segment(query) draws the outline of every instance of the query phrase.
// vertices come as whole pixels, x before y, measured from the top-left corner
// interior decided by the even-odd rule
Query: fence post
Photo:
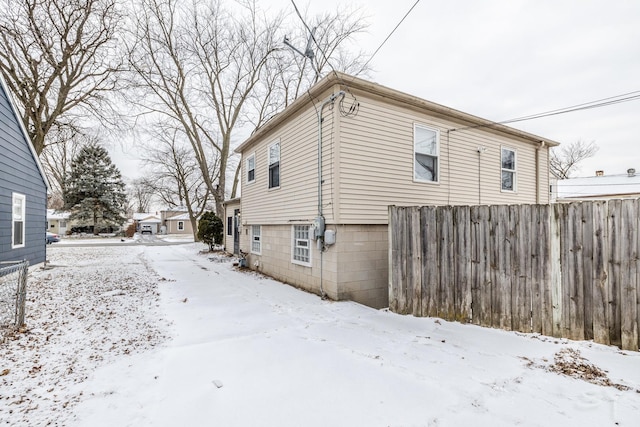
[[[25,259],[20,267],[19,274],[18,282],[16,288],[16,320],[15,326],[18,328],[23,326],[25,322],[25,311],[26,297],[27,281],[29,262]]]

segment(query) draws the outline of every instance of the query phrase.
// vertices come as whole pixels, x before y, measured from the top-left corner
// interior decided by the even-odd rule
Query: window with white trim
[[[26,211],[26,198],[24,194],[12,193],[12,248],[19,248],[25,246],[25,233]]]
[[[311,245],[310,236],[310,225],[293,225],[293,239],[292,262],[296,264],[300,264],[306,266],[311,266],[311,254],[310,249]]]
[[[234,217],[231,216],[227,217],[227,234],[228,236],[232,236],[233,234],[233,218]]]
[[[178,229],[179,231],[183,231],[184,229],[184,221],[178,221]]]
[[[280,186],[280,142],[275,142],[268,147],[269,178],[269,188],[276,188]]]
[[[425,182],[438,182],[439,178],[439,133],[437,130],[416,124],[414,127],[414,180]]]
[[[251,154],[247,159],[246,161],[247,177],[247,182],[250,183],[255,181],[255,154]]]
[[[506,191],[516,191],[516,172],[516,151],[508,148],[501,148],[501,190]]]
[[[253,225],[252,228],[251,252],[257,254],[261,254],[261,226],[259,225]]]

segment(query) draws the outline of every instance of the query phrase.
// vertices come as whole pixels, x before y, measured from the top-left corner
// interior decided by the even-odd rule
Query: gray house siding
[[[44,262],[46,257],[46,246],[45,242],[47,187],[45,179],[42,175],[33,151],[20,123],[6,89],[4,82],[0,80],[0,261],[15,261],[27,259],[31,266]],[[25,195],[25,234],[24,247],[12,248],[12,197],[14,193]]]

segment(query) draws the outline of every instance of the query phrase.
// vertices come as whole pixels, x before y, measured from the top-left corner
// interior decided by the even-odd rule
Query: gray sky
[[[640,1],[624,0],[420,0],[413,10],[372,60],[373,80],[383,85],[487,119],[501,121],[562,108],[640,90]],[[570,143],[577,140],[594,141],[601,147],[595,157],[584,161],[578,175],[593,175],[596,169],[603,169],[606,174],[624,173],[630,166],[640,170],[640,99],[629,102],[517,123],[510,125],[562,143]],[[368,0],[363,8],[371,15],[370,33],[361,36],[361,46],[373,53],[411,7],[416,0]],[[317,12],[332,2],[324,1],[310,2],[310,12]],[[284,6],[291,5],[291,1],[281,0]]]
[[[373,69],[371,81],[490,120],[501,121],[590,102],[640,90],[640,0],[420,0],[413,10],[371,61]],[[640,99],[608,106],[516,123],[509,125],[563,143],[570,143],[577,140],[594,141],[601,147],[595,157],[582,162],[578,176],[592,176],[597,168],[608,174],[624,173],[630,166],[640,170]],[[310,15],[333,9],[340,4],[361,4],[371,23],[369,31],[358,38],[359,47],[369,52],[375,51],[413,5],[416,0],[375,0],[349,2],[329,0],[307,2],[296,0],[300,10],[308,6]],[[260,0],[261,6],[293,11],[291,0]]]

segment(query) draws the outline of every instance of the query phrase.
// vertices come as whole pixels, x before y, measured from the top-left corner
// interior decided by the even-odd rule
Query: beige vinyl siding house
[[[223,243],[225,251],[238,255],[239,253],[239,245],[240,231],[239,227],[240,221],[240,198],[236,198],[224,202],[225,209],[224,230],[224,234]]]
[[[336,73],[328,76],[257,131],[235,151],[242,154],[242,180],[240,249],[248,254],[248,266],[291,284],[336,299],[350,299],[375,307],[385,307],[388,303],[388,250],[387,229],[389,205],[453,205],[549,203],[548,149],[556,142],[500,125],[488,126],[491,122],[351,76]],[[335,237],[335,244],[320,244],[306,234],[320,211],[328,229]],[[270,188],[270,148],[279,145],[279,184]],[[322,186],[318,190],[318,113],[322,108]],[[332,95],[338,95],[334,102],[328,101]]]

